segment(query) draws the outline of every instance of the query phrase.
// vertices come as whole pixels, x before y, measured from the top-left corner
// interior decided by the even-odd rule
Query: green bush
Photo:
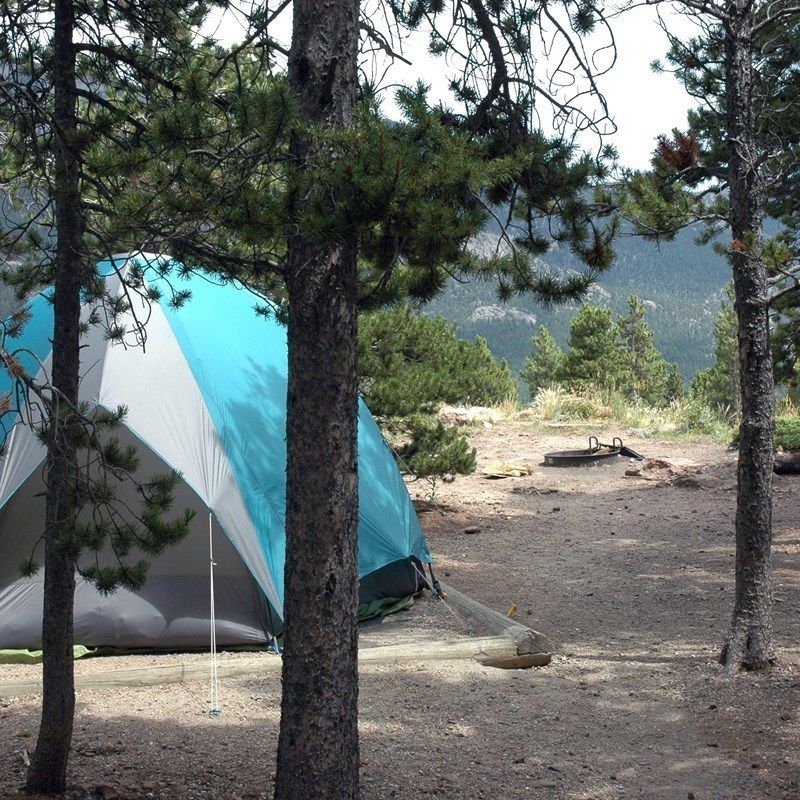
[[[714,436],[716,438],[725,438],[725,434],[730,430],[727,417],[718,407],[713,407],[697,397],[690,396],[686,401],[674,403],[672,409],[676,419],[680,421],[681,430],[690,433],[700,433]]]
[[[780,448],[786,451],[795,451],[800,450],[800,416],[796,415],[790,415],[788,416],[779,416],[775,418],[774,447],[776,450]],[[740,432],[737,427],[731,440],[732,446],[738,446],[740,439]]]
[[[434,413],[442,404],[497,405],[517,399],[517,386],[506,363],[496,361],[484,339],[478,338],[472,343],[457,338],[455,326],[439,317],[425,317],[406,305],[364,314],[360,319],[359,342],[359,377],[361,391],[373,414],[383,418],[398,418],[420,413]]]
[[[800,416],[790,416],[776,418],[775,439],[775,446],[787,451],[795,451],[800,450]]]
[[[494,406],[517,400],[517,386],[506,363],[497,361],[482,338],[471,342],[459,340],[455,327],[440,317],[425,317],[406,304],[394,307],[363,314],[360,319],[359,340],[359,381],[362,394],[371,411],[387,431],[397,439],[402,468],[422,478],[473,472],[475,465],[475,453],[460,430],[444,426],[435,414],[443,404]]]
[[[476,462],[476,450],[470,447],[464,435],[455,427],[446,427],[437,417],[419,414],[406,418],[402,425],[406,440],[395,448],[402,468],[417,477],[453,476],[457,474],[468,474],[474,471]]]

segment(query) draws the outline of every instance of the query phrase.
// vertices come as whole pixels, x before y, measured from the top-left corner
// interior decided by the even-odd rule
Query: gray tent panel
[[[136,594],[121,589],[104,596],[78,577],[75,602],[75,643],[90,646],[181,648],[207,646],[210,638],[209,515],[199,496],[183,481],[175,493],[175,511],[190,507],[197,511],[187,538],[151,561],[147,584]],[[44,527],[44,503],[40,495],[44,487],[39,468],[17,489],[0,514],[0,648],[39,649],[41,645],[43,578],[42,572],[30,579],[19,577],[18,564],[29,557]],[[266,643],[269,626],[266,598],[215,519],[213,525],[216,628],[217,641],[220,646]],[[143,478],[169,469],[153,452],[129,435],[121,435],[122,444],[135,443],[142,463],[139,473]],[[138,501],[135,486],[129,482],[121,486],[117,496],[134,508]],[[101,554],[100,563],[114,564],[111,552]],[[41,558],[41,543],[36,553]],[[130,561],[139,560],[133,553]]]

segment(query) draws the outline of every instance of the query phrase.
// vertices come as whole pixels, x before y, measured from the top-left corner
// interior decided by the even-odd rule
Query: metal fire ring
[[[614,437],[611,445],[602,443],[594,436],[590,436],[589,441],[589,448],[582,450],[556,451],[544,454],[544,464],[548,466],[568,467],[573,466],[585,466],[595,464],[621,455],[641,460],[643,456],[630,448],[625,446],[620,438]]]

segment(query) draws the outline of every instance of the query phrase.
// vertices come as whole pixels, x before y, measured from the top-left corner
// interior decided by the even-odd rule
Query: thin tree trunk
[[[774,393],[769,329],[767,272],[761,254],[762,237],[753,98],[752,6],[740,0],[732,8],[726,39],[726,77],[729,153],[729,172],[732,242],[732,260],[738,329],[741,397],[741,413],[736,524],[736,595],[732,621],[720,657],[729,675],[743,668],[762,669],[773,662],[771,568],[772,512],[771,489],[773,457]]]
[[[289,382],[287,420],[287,481],[283,688],[275,795],[278,800],[355,800],[358,796],[359,756],[357,722],[357,621],[358,591],[357,554],[358,493],[357,468],[357,378],[356,243],[322,245],[295,234],[289,237],[287,286],[289,307]],[[289,81],[301,111],[310,122],[339,127],[350,125],[357,90],[358,0],[295,0],[292,47],[289,62]],[[297,170],[319,154],[315,140],[297,135],[291,145]]]
[[[71,484],[76,468],[75,450],[65,431],[63,410],[54,405],[48,440],[45,540],[43,638],[43,689],[42,712],[37,744],[27,776],[26,792],[47,794],[62,793],[66,787],[66,771],[72,737],[74,713],[73,627],[74,567],[67,546],[73,534],[75,506]],[[76,118],[75,57],[73,48],[74,14],[72,0],[56,0],[53,69],[56,139],[55,167],[53,197],[55,205],[57,240],[56,246],[52,383],[69,405],[77,402],[79,378],[80,269],[82,241],[82,224],[79,189],[79,165],[75,149]]]

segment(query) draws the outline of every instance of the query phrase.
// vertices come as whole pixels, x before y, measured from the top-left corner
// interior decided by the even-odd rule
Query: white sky
[[[681,86],[670,74],[653,74],[649,65],[655,59],[663,59],[668,47],[666,36],[657,24],[656,13],[652,7],[640,7],[616,17],[612,22],[617,49],[617,61],[613,68],[598,81],[618,130],[607,139],[617,147],[622,165],[637,168],[647,168],[657,135],[671,132],[673,127],[685,127],[686,113],[692,104]],[[404,43],[402,54],[412,62],[411,67],[397,61],[391,68],[390,79],[392,83],[415,83],[420,80],[431,86],[431,100],[448,102],[450,98],[447,86],[451,71],[443,58],[435,58],[427,53],[427,35],[417,34]],[[228,44],[241,38],[241,24],[229,15],[209,27],[209,33]],[[291,22],[289,8],[271,28],[271,34],[288,45]],[[673,15],[672,23],[688,33],[692,31],[691,23]],[[595,149],[597,140],[593,138],[585,141],[587,148]],[[392,104],[391,99],[383,105],[391,117]]]

